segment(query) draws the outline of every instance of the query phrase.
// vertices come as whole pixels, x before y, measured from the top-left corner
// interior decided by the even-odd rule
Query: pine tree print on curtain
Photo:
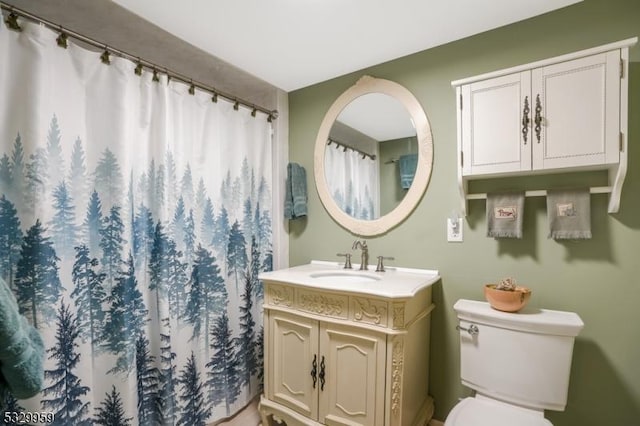
[[[181,410],[177,425],[180,426],[204,426],[209,415],[209,411],[204,400],[204,389],[200,379],[200,375],[197,370],[196,362],[194,354],[192,353],[180,375],[178,380],[181,388],[180,394]]]
[[[44,390],[29,401],[2,396],[3,405],[26,411],[51,411],[57,424],[148,425],[208,424],[233,414],[262,390],[262,287],[257,275],[273,265],[271,184],[272,178],[270,123],[244,108],[235,111],[231,102],[212,103],[207,93],[188,94],[188,88],[163,77],[156,83],[148,71],[137,77],[134,63],[115,57],[109,67],[101,63],[98,54],[78,48],[62,50],[55,43],[55,33],[27,21],[21,34],[0,30],[0,59],[5,77],[0,82],[0,114],[7,118],[0,130],[0,276],[15,293],[21,312],[42,334],[46,349]],[[57,81],[33,97],[42,86],[39,81]]]
[[[142,294],[139,290],[132,258],[130,254],[128,260],[120,272],[115,285],[106,300],[110,307],[106,313],[106,317],[103,334],[104,348],[118,357],[114,367],[108,372],[121,372],[128,373],[133,368],[138,366],[132,363],[136,352],[136,342],[145,331],[144,328],[146,324],[148,311],[145,307]]]
[[[166,328],[170,328],[170,318],[168,317],[162,320],[165,333],[160,334],[161,343],[160,354],[160,392],[161,424],[166,425],[175,425],[179,412],[176,389],[178,382],[176,359],[176,353],[172,351],[171,338],[171,331]]]
[[[227,315],[224,313],[217,318],[211,332],[212,340],[211,346],[214,351],[211,360],[205,365],[210,369],[208,373],[209,378],[206,383],[209,393],[209,402],[213,405],[224,403],[226,411],[226,415],[230,415],[230,409],[231,405],[237,398],[240,388],[240,364],[236,345],[229,326],[229,320]]]
[[[38,219],[34,225],[28,229],[23,241],[21,251],[16,270],[16,295],[22,314],[28,317],[33,325],[37,328],[42,321],[47,322],[52,321],[55,316],[55,308],[63,289],[58,273],[59,269],[58,265],[59,259],[51,241],[45,234],[46,230]]]
[[[159,369],[155,367],[155,358],[150,352],[149,341],[144,335],[140,334],[136,341],[136,367],[138,420],[140,425],[151,424],[158,424],[161,419],[161,401],[159,391],[159,385],[160,373]]]
[[[107,426],[130,426],[132,418],[131,417],[127,418],[125,412],[122,400],[119,393],[113,385],[110,393],[105,394],[105,398],[97,408],[93,422],[94,425]]]
[[[240,335],[236,340],[238,348],[238,354],[240,363],[239,368],[241,373],[240,380],[240,384],[248,386],[251,390],[251,379],[256,373],[258,369],[257,347],[252,343],[256,341],[255,328],[255,323],[252,312],[254,289],[253,291],[254,280],[252,279],[253,269],[253,264],[258,261],[258,254],[256,248],[256,244],[255,237],[253,237],[251,246],[252,252],[250,273],[245,273],[243,280],[245,284],[241,298],[240,313]]]
[[[12,289],[14,284],[16,265],[19,258],[23,234],[22,233],[20,221],[17,215],[17,211],[14,205],[3,194],[0,198],[0,275]]]
[[[103,286],[106,274],[97,271],[99,263],[97,258],[90,258],[90,250],[85,244],[75,247],[75,260],[72,271],[72,278],[74,286],[71,296],[74,300],[74,302],[78,316],[78,326],[80,336],[84,342],[89,341],[92,345],[92,349],[96,349],[100,341],[99,334],[104,327],[105,313],[102,307],[103,301],[105,301],[107,296]]]
[[[89,387],[82,385],[76,371],[80,360],[79,346],[77,342],[79,332],[76,318],[65,304],[61,303],[58,313],[57,322],[56,345],[46,351],[50,354],[49,358],[55,361],[55,367],[50,370],[45,370],[45,378],[50,380],[51,385],[43,390],[42,409],[53,411],[55,420],[51,424],[60,426],[67,425],[90,426],[89,411],[89,402],[85,400]]]

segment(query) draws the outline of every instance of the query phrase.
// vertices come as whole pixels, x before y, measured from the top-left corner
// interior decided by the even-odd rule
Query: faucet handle
[[[393,257],[377,256],[378,261],[377,263],[376,272],[385,272],[384,266],[383,264],[383,260],[395,260],[395,258]]]
[[[337,256],[341,257],[345,257],[345,263],[343,269],[352,269],[351,258],[352,255],[349,253],[337,253]]]

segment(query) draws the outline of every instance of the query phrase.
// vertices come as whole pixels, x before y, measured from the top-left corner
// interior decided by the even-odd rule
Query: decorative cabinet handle
[[[529,115],[530,111],[528,96],[526,96],[524,102],[523,114],[522,123],[522,133],[525,146],[527,144],[528,136],[530,121]]]
[[[322,391],[324,390],[325,380],[325,358],[323,355],[321,360],[320,367],[319,377],[320,381],[320,390]]]
[[[314,354],[314,356],[312,364],[312,369],[310,373],[312,377],[313,381],[313,387],[315,390],[317,379],[317,355]]]
[[[541,125],[542,121],[541,110],[542,110],[539,93],[536,97],[535,116],[534,120],[535,126],[535,130],[537,141],[537,143],[540,143],[541,137]]]

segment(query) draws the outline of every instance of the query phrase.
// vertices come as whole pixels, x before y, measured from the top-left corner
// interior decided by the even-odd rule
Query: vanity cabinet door
[[[461,108],[462,156],[462,175],[481,175],[529,170],[531,166],[531,73],[526,71],[468,84],[461,87]]]
[[[533,169],[537,170],[619,163],[620,113],[620,50],[613,51],[543,67],[532,70],[533,122]]]
[[[272,370],[272,378],[268,385],[274,400],[312,419],[316,419],[318,415],[318,394],[317,371],[319,371],[318,348],[318,336],[319,328],[318,321],[292,314],[271,311],[269,315],[271,339],[271,347],[272,355],[270,363]],[[312,374],[315,359],[316,374],[312,378]]]
[[[321,380],[318,422],[326,425],[373,426],[380,426],[384,425],[385,387],[386,338],[384,334],[357,328],[325,323],[320,323],[320,334],[321,372],[324,372],[324,388]]]

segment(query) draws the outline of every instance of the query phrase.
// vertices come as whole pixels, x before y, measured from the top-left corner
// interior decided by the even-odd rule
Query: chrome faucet
[[[355,249],[361,248],[361,257],[360,270],[367,270],[368,268],[368,259],[369,257],[368,252],[368,248],[367,244],[365,240],[356,240],[351,248],[355,250]]]

